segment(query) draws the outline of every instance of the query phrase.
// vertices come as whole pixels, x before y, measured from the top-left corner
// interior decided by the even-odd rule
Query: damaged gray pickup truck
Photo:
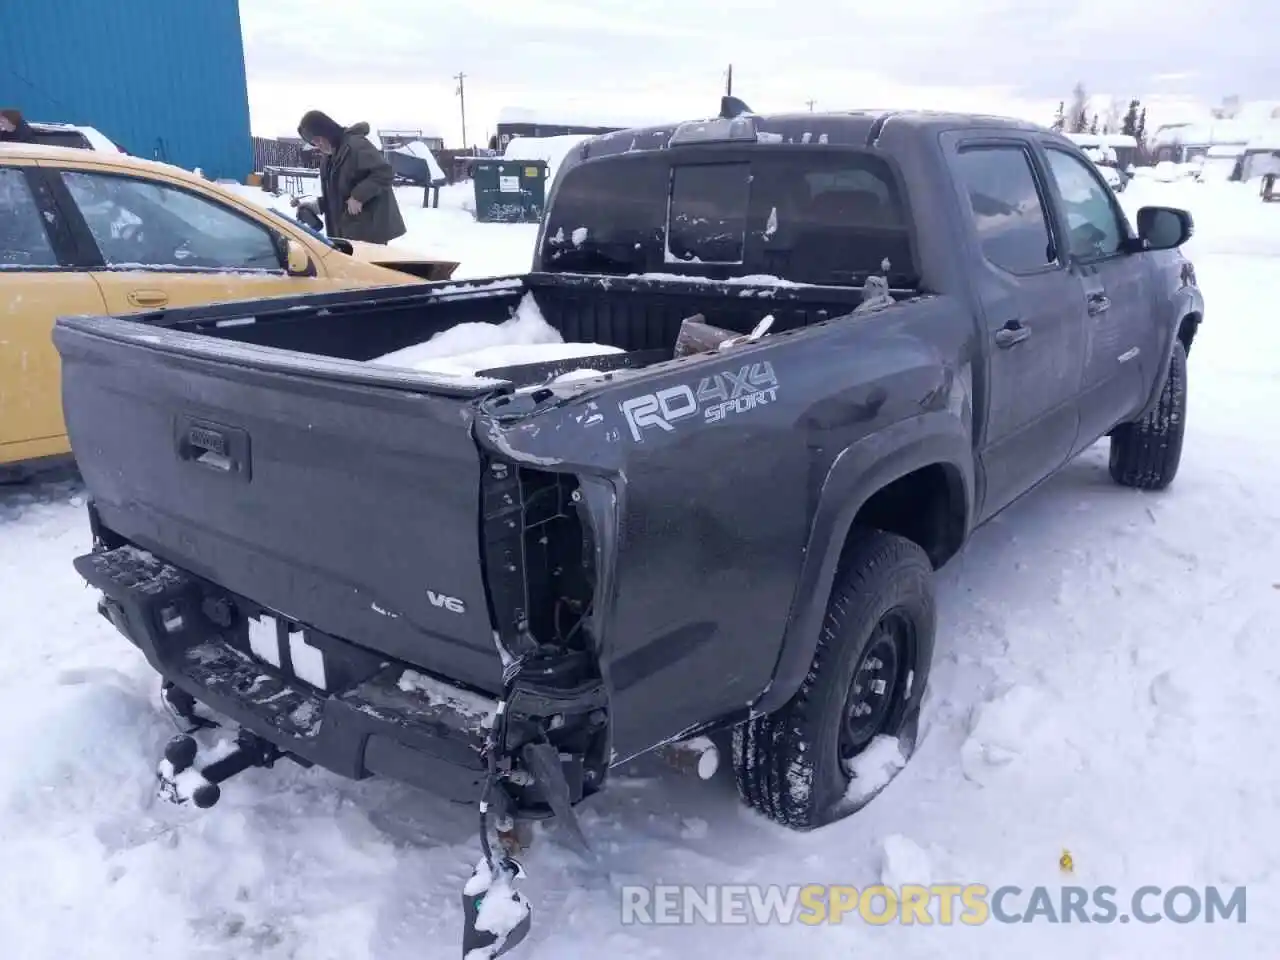
[[[239,728],[240,750],[204,766],[190,736],[171,743],[161,770],[176,797],[208,806],[235,771],[285,758],[357,778],[384,775],[480,806],[485,857],[465,899],[470,946],[496,955],[524,935],[484,920],[484,899],[518,872],[489,846],[491,828],[555,815],[574,831],[574,805],[608,786],[611,768],[644,752],[716,731],[732,731],[732,760],[743,800],[784,825],[811,829],[857,809],[857,758],[879,738],[896,738],[909,756],[935,641],[932,571],[957,554],[971,531],[1101,438],[1109,437],[1111,476],[1129,488],[1162,489],[1177,473],[1185,424],[1187,356],[1204,310],[1193,267],[1177,250],[1192,233],[1186,212],[1144,207],[1132,227],[1090,161],[1062,136],[1026,124],[979,117],[902,113],[754,116],[729,99],[717,119],[595,137],[576,149],[558,172],[528,276],[226,304],[126,318],[62,318],[57,325],[68,430],[89,493],[94,547],[75,567],[102,595],[101,608],[162,676],[169,704],[191,730],[210,721],[198,704]],[[503,323],[528,296],[565,343],[600,344],[601,356],[443,374],[367,362],[466,322]]]

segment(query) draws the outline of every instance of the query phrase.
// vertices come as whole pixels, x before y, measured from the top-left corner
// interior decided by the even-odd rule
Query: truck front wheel
[[[1187,397],[1187,359],[1184,345],[1175,340],[1169,371],[1155,410],[1139,421],[1122,424],[1112,431],[1110,442],[1109,471],[1114,481],[1125,486],[1146,490],[1162,490],[1174,480],[1179,468],[1185,428]]]
[[[923,548],[902,537],[877,530],[860,534],[837,575],[814,659],[798,693],[778,712],[748,721],[734,730],[733,753],[739,793],[747,804],[779,823],[804,831],[845,817],[865,804],[888,781],[858,776],[859,760],[868,751],[897,746],[903,759],[914,749],[914,733],[932,656],[936,621],[931,564]]]

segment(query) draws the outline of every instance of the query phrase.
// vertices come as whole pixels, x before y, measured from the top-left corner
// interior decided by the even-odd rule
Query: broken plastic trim
[[[507,853],[495,855],[489,836],[491,814],[502,831],[516,818],[557,817],[586,856],[591,856],[572,806],[603,783],[608,757],[607,697],[588,624],[595,590],[596,549],[576,476],[526,468],[492,457],[483,464],[481,533],[487,595],[496,645],[503,661],[503,689],[484,747],[486,771],[478,807],[482,859],[463,890],[464,955],[497,957],[525,938],[531,924],[531,906],[513,887],[524,871]],[[489,927],[484,907],[489,897],[500,901],[493,913],[520,914],[517,922],[500,931]]]

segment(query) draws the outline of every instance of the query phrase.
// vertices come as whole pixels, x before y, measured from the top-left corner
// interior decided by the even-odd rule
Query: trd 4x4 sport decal
[[[765,361],[744,365],[736,372],[726,370],[701,379],[696,390],[685,383],[633,397],[621,402],[620,406],[635,442],[643,442],[645,428],[656,427],[665,432],[673,432],[676,423],[701,414],[704,423],[719,423],[732,416],[745,413],[776,400],[779,383],[771,362]]]

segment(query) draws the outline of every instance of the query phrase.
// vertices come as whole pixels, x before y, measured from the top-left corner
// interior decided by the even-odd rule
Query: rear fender
[[[771,683],[752,706],[753,715],[772,713],[793,697],[810,669],[842,551],[858,511],[877,491],[913,471],[939,463],[953,467],[961,476],[964,488],[965,532],[967,536],[973,513],[973,457],[970,439],[961,420],[947,411],[934,411],[904,420],[853,444],[837,456],[823,483],[813,520],[803,566]]]

